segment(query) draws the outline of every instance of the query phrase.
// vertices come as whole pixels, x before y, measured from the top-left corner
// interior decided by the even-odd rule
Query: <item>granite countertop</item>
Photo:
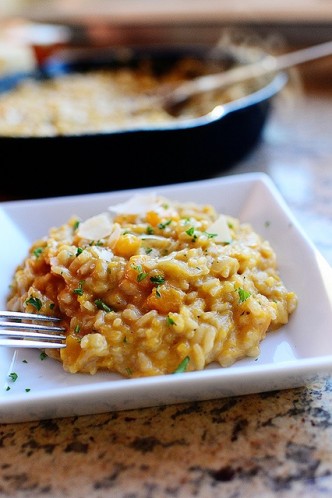
[[[219,496],[253,498],[259,496],[266,498],[277,496],[296,498],[330,497],[332,492],[332,378],[317,378],[316,382],[302,388],[202,402],[53,420],[0,426],[0,496],[31,497],[148,498],[171,497],[182,498],[190,496],[206,498]]]
[[[311,383],[299,388],[206,401],[77,417],[0,425],[0,496],[4,497],[155,498],[213,497],[268,498],[323,498],[332,496],[332,376],[318,375]],[[264,171],[271,176],[300,223],[326,259],[332,265],[332,90],[328,84],[326,88],[303,88],[303,92],[284,96],[277,102],[261,143],[252,154],[225,175],[251,171]]]

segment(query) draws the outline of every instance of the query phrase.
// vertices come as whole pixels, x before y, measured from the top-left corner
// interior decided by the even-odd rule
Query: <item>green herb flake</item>
[[[219,234],[215,233],[204,232],[205,234],[209,239],[217,237],[218,235]]]
[[[47,354],[45,352],[41,352],[39,356],[41,361],[45,361],[43,360],[47,359]]]
[[[172,221],[171,219],[167,221],[159,224],[158,227],[158,228],[162,230],[166,228]]]
[[[186,371],[188,364],[190,360],[190,357],[188,356],[186,356],[181,362],[178,366],[174,371],[173,373],[175,374],[178,373],[182,373]]]
[[[138,282],[140,282],[146,278],[147,277],[147,273],[144,272],[142,266],[140,265],[132,265],[132,268],[136,271],[138,272],[137,279]]]
[[[76,253],[76,257],[80,255],[83,251],[83,248],[79,247],[78,246]]]
[[[146,249],[145,247],[145,252],[146,254],[150,254],[151,253],[153,249],[151,247],[147,247]]]
[[[107,312],[107,313],[112,311],[112,308],[111,308],[105,303],[100,299],[96,299],[94,302],[98,309],[102,310],[103,311]]]
[[[6,391],[9,391],[11,388],[8,386],[7,385]]]
[[[165,278],[161,275],[156,275],[158,276],[154,276],[150,277],[150,280],[153,284],[158,286],[161,285],[165,283]]]
[[[147,273],[143,272],[142,272],[138,274],[137,277],[137,281],[140,282],[143,280],[147,277]]]
[[[39,298],[31,297],[25,301],[26,304],[31,305],[37,309],[39,312],[42,307],[42,303],[40,299]]]
[[[18,378],[18,374],[16,372],[12,372],[8,375],[9,379],[13,382],[17,382],[16,381]]]
[[[237,290],[239,297],[239,303],[242,303],[246,301],[251,295],[251,293],[250,292],[245,290],[242,288],[238,288]]]
[[[191,227],[190,228],[186,230],[186,234],[190,236],[193,236],[195,231],[194,227],[193,226]]]
[[[191,227],[187,230],[186,229],[186,234],[191,237],[192,237],[192,242],[195,242],[197,239],[197,234],[195,234],[195,229],[193,226]]]
[[[28,363],[28,361],[24,359],[23,358],[22,363]]]
[[[76,231],[78,228],[80,224],[80,221],[78,220],[76,220],[73,225],[73,231]]]
[[[25,392],[29,392],[32,390],[29,388],[25,388]]]
[[[176,325],[175,321],[169,316],[168,317],[167,315],[166,320],[167,325]]]
[[[148,235],[152,235],[154,234],[154,230],[151,226],[147,226],[146,231],[146,232]]]
[[[78,288],[74,289],[73,292],[73,293],[77,295],[82,296],[84,292],[83,290],[83,286],[85,282],[86,281],[82,280],[79,283],[79,284]]]
[[[39,257],[42,253],[44,249],[45,248],[39,247],[35,249],[34,249],[33,253],[36,258],[40,258]]]

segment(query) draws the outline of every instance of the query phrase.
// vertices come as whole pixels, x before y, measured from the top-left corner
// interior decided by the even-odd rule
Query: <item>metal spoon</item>
[[[304,63],[313,60],[323,57],[328,56],[332,54],[332,41],[328,41],[317,45],[276,56],[268,55],[259,61],[238,66],[220,73],[202,76],[180,84],[177,88],[172,90],[166,89],[164,94],[161,88],[158,92],[158,100],[168,112],[173,115],[177,115],[181,107],[192,97],[196,95],[215,90],[225,88],[233,84],[260,77]]]

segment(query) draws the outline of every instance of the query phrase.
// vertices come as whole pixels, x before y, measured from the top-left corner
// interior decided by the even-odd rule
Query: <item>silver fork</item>
[[[67,345],[63,342],[66,336],[62,333],[66,330],[62,327],[53,325],[53,323],[59,321],[59,318],[42,315],[38,314],[7,311],[0,311],[0,346],[12,347],[21,348],[19,347],[32,348],[62,348]],[[43,323],[25,323],[26,320],[34,322],[45,322]]]

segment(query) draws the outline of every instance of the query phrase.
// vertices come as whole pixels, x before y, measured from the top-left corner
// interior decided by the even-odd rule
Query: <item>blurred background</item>
[[[224,31],[233,30],[255,36],[285,52],[332,40],[332,0],[326,0],[192,0],[60,0],[0,0],[0,79],[3,72],[31,69],[36,63],[36,57],[42,59],[57,48],[65,46],[115,46],[143,44],[183,44],[187,43],[215,45]],[[331,160],[332,156],[331,135],[332,109],[332,55],[298,67],[294,73],[296,85],[291,88],[291,99],[285,90],[280,105],[275,105],[261,142],[252,152],[220,175],[263,170],[272,177],[300,221],[330,261],[332,257],[331,196]],[[49,194],[44,190],[32,191],[42,182],[27,178],[23,190],[18,192],[15,183],[1,182],[0,200]],[[14,139],[9,143],[0,137],[2,159],[12,165],[14,153],[21,151],[21,144],[17,146]],[[40,159],[42,171],[54,179],[51,169],[45,170],[44,165],[51,144],[47,142],[46,154],[34,151],[23,156],[33,158],[34,164]],[[103,156],[99,149],[93,148],[96,158],[107,157],[106,166],[110,165],[108,152]],[[102,188],[113,189],[114,174],[110,174],[110,185],[103,180]],[[60,185],[52,194],[61,195],[63,191]],[[75,179],[70,183],[72,190],[78,184]],[[8,144],[8,152],[3,152]]]
[[[0,0],[0,75],[18,71],[28,72],[53,53],[64,48],[75,48],[165,45],[179,46],[187,44],[214,47],[225,34],[240,35],[251,40],[256,39],[263,47],[273,49],[274,54],[287,52],[332,40],[332,0],[279,0],[275,2],[263,0],[171,0],[165,2],[161,0]],[[330,98],[332,75],[332,55],[302,65],[291,72],[290,84],[282,93],[285,105],[279,105],[275,112],[282,114],[281,124],[272,122],[265,135],[264,147],[257,150],[257,155],[249,156],[247,162],[232,162],[230,172],[265,169],[269,172],[270,164],[266,159],[279,154],[280,140],[284,140],[286,145],[290,144],[289,134],[285,133],[285,124],[293,134],[301,125],[300,138],[294,137],[293,146],[299,142],[307,144],[306,133],[312,138],[316,132],[319,144],[326,128],[315,130],[318,125],[317,112],[321,116],[321,107],[326,113],[325,97]],[[40,159],[41,166],[44,162],[41,146],[45,146],[45,154],[52,154],[58,151],[57,141],[51,139],[38,142],[38,155],[33,142],[24,155]],[[10,160],[26,141],[0,137],[2,154]],[[35,181],[28,195],[60,195],[74,192],[75,178],[73,172],[73,181],[67,182],[71,187],[70,192],[62,190],[62,183],[49,192],[44,186],[38,191]],[[155,171],[155,158],[160,151],[159,146],[154,153],[150,144],[142,157],[142,172],[151,177],[146,165],[147,149],[152,160],[151,171]],[[107,184],[103,181],[94,187],[89,184],[78,192],[116,188],[113,175],[112,183]],[[27,195],[25,185],[23,192],[17,192],[16,182],[12,188],[7,181],[5,194]],[[126,175],[123,183],[127,186],[145,186],[147,180],[141,176],[130,185]],[[90,146],[85,142],[90,149],[93,161],[103,148],[94,143]],[[182,177],[166,178],[157,176],[152,182],[182,181]],[[305,105],[294,104],[295,97],[306,95]],[[80,146],[72,151],[76,158],[79,151],[86,160],[86,154]],[[200,161],[200,174],[206,175],[206,161]],[[192,179],[191,160],[187,162],[188,175],[184,179]],[[185,162],[179,159],[174,170],[179,171]],[[175,146],[177,155],[185,141],[180,141]],[[123,155],[131,147],[118,145]],[[224,169],[221,165],[216,174],[223,174]],[[301,111],[306,120],[298,120]],[[142,139],[140,134],[136,140],[142,145]],[[137,170],[137,154],[134,158]],[[127,163],[133,164],[132,157]],[[307,117],[312,113],[312,121]],[[188,139],[191,144],[196,140]]]
[[[165,2],[160,0],[0,0],[0,44],[4,44],[10,38],[10,44],[23,45],[30,41],[44,46],[43,50],[60,43],[69,43],[73,45],[118,45],[178,43],[196,43],[213,45],[218,41],[223,30],[233,28],[249,30],[264,39],[273,40],[290,49],[322,42],[331,38],[332,32],[332,2],[319,0],[281,0],[274,2],[259,0],[171,0]],[[327,69],[326,59],[315,62],[315,80],[318,74],[329,83],[331,74]],[[310,78],[304,65],[302,74],[306,78]],[[50,25],[47,30],[39,24]]]

